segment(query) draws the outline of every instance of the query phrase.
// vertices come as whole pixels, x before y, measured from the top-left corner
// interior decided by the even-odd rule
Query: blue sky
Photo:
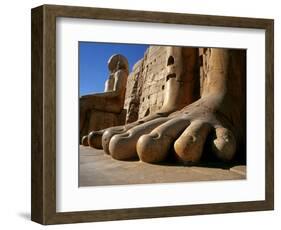
[[[130,71],[135,63],[144,56],[144,52],[148,47],[148,45],[123,44],[113,43],[82,42],[79,42],[79,73],[80,95],[85,95],[91,93],[104,91],[104,84],[109,74],[107,63],[108,59],[114,54],[122,54],[128,59]]]

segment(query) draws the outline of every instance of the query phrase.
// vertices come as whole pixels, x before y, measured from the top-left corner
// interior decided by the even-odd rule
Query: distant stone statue
[[[99,93],[87,95],[80,97],[80,137],[87,136],[90,131],[95,131],[106,128],[112,126],[120,125],[125,123],[125,117],[126,113],[123,108],[124,104],[126,88],[128,73],[129,75],[129,67],[127,59],[123,55],[117,54],[110,57],[108,61],[108,67],[110,72],[108,80],[105,83],[105,89],[103,93]],[[81,139],[83,144],[87,145],[87,137]]]

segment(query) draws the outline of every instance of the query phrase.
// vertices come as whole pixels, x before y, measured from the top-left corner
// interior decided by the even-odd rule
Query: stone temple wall
[[[164,97],[166,70],[166,48],[163,46],[150,46],[146,51],[143,58],[134,65],[133,69],[128,78],[125,103],[124,108],[127,109],[127,113],[126,122],[129,123],[142,118],[157,111],[161,108],[163,103]]]
[[[140,96],[142,92],[140,87],[138,86],[141,86],[140,82],[142,78],[143,59],[140,59],[133,67],[133,71],[129,74],[127,82],[125,100],[124,105],[124,109],[128,110],[127,111],[126,119],[126,123],[130,123],[137,120],[138,118],[139,109],[140,101]]]

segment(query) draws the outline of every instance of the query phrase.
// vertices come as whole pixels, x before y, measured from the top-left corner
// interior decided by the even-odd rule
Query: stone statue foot
[[[105,129],[103,130],[96,131],[92,131],[87,135],[83,136],[81,140],[81,144],[84,146],[89,146],[93,148],[100,149],[102,149],[102,135],[104,134],[105,130]]]
[[[84,146],[89,146],[88,139],[88,135],[84,136],[83,136],[81,140],[81,144]]]
[[[167,117],[171,112],[163,111],[165,112],[160,112],[149,116],[132,123],[125,125],[112,127],[97,131],[93,131],[91,132],[87,135],[82,137],[81,142],[81,144],[85,146],[89,146],[93,148],[102,149],[108,154],[110,154],[109,151],[109,144],[110,140],[114,135],[123,133],[134,127],[144,123],[148,121],[153,120],[160,117]]]
[[[98,131],[94,131],[90,132],[88,136],[87,137],[88,145],[93,148],[102,149],[101,141],[103,133],[104,133],[104,130],[100,130]]]
[[[161,117],[163,118],[157,118],[153,120],[140,124],[130,129],[125,132],[120,134],[112,135],[112,132],[109,134],[111,137],[108,142],[107,138],[107,134],[106,132],[103,136],[102,144],[103,142],[104,151],[108,151],[108,152],[114,159],[121,160],[126,160],[131,159],[137,157],[136,144],[141,135],[148,133],[149,133],[155,128],[165,122],[169,120],[171,118],[165,117]]]
[[[112,127],[105,130],[102,136],[101,143],[102,147],[105,152],[105,153],[110,154],[109,149],[109,143],[111,139],[114,135],[123,134],[129,128],[125,126],[119,126],[117,127]]]
[[[109,149],[109,143],[112,137],[115,135],[124,133],[132,128],[136,126],[138,126],[146,122],[156,119],[160,117],[166,117],[172,112],[166,111],[165,112],[157,113],[146,117],[135,122],[120,126],[111,127],[103,130],[97,131],[93,131],[87,136],[84,138],[87,140],[87,144],[94,148],[101,149],[102,149],[108,154],[110,154]],[[84,140],[83,138],[82,141]]]
[[[109,134],[112,136],[116,134],[122,133],[126,131],[125,126],[117,126],[113,127],[97,131],[91,131],[89,134],[82,137],[81,144],[85,146],[89,146],[93,148],[99,149],[103,149],[102,140],[103,135],[105,134],[105,136]],[[108,152],[107,150],[106,152]]]
[[[201,98],[201,99],[179,111],[165,118],[159,118],[154,120],[137,126],[122,134],[114,135],[111,139],[109,145],[109,152],[112,157],[116,159],[123,160],[138,156],[141,161],[152,163],[159,162],[165,160],[173,147],[177,158],[184,162],[196,162],[200,161],[208,135],[212,136],[212,150],[219,159],[226,161],[232,159],[236,150],[236,139],[224,115],[221,114],[220,107],[212,98]],[[214,137],[210,134],[215,133]]]

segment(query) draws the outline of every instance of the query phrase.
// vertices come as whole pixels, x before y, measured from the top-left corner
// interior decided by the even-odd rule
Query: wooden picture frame
[[[273,75],[274,65],[274,20],[266,19],[231,17],[187,14],[154,12],[124,10],[82,7],[49,5],[45,5],[32,9],[32,156],[31,160],[32,166],[32,191],[31,220],[43,224],[53,224],[131,219],[164,217],[237,212],[249,211],[270,210],[274,209],[274,90],[274,79]],[[265,175],[265,200],[256,201],[187,205],[155,207],[87,211],[71,212],[56,212],[56,205],[56,21],[56,17],[63,17],[125,21],[193,25],[246,28],[261,29],[265,30],[265,60],[266,116],[266,126]]]

